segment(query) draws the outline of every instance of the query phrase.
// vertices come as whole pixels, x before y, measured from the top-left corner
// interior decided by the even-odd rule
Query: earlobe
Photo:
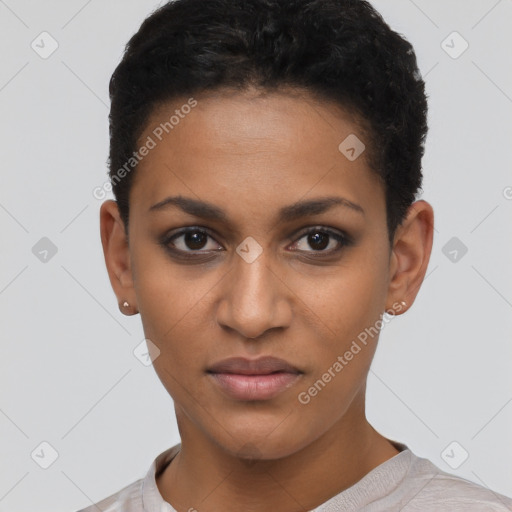
[[[129,247],[124,225],[119,213],[119,210],[116,202],[112,200],[107,200],[101,205],[100,212],[100,231],[103,250],[107,270],[112,287],[117,297],[118,304],[123,304],[127,301],[132,308],[136,308],[135,303],[136,303],[131,266]],[[120,308],[123,313],[125,309]]]
[[[412,305],[424,279],[430,258],[433,243],[434,217],[432,206],[424,200],[419,200],[411,205],[403,222],[397,229],[395,234],[390,262],[390,279],[386,304],[386,310],[393,308],[393,304],[406,302],[407,306],[403,306],[397,313],[401,314]]]

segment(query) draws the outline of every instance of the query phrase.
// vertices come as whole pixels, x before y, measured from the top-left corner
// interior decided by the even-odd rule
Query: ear
[[[396,230],[391,251],[389,272],[390,278],[386,303],[386,311],[391,310],[396,314],[401,314],[412,305],[418,293],[426,273],[431,253],[433,241],[434,217],[432,206],[424,200],[420,200],[413,203],[409,208],[405,218]],[[406,302],[405,307],[401,302]]]
[[[116,202],[112,200],[107,200],[101,205],[100,212],[100,227],[101,239],[107,270],[112,287],[117,297],[118,304],[122,304],[126,300],[130,305],[130,310],[136,309],[136,298],[134,289],[128,241],[127,235],[124,224],[120,216],[118,207]],[[126,312],[120,308],[123,313]]]

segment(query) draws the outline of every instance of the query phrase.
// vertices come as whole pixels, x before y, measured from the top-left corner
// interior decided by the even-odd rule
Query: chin
[[[306,432],[302,423],[302,429],[291,420],[292,415],[287,416],[281,413],[265,420],[261,418],[252,420],[248,417],[241,419],[230,419],[229,423],[231,427],[225,430],[219,425],[219,429],[214,432],[210,431],[207,435],[223,450],[231,455],[241,459],[250,461],[263,460],[274,460],[283,458],[294,454],[314,441],[315,437],[314,432]]]

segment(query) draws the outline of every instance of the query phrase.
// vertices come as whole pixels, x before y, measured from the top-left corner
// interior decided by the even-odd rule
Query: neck
[[[182,446],[179,453],[157,479],[157,485],[164,499],[172,505],[176,510],[210,512],[221,510],[228,512],[242,510],[253,512],[311,510],[353,485],[373,469],[398,453],[397,449],[368,423],[364,414],[364,400],[358,406],[356,402],[339,421],[320,437],[305,447],[283,458],[268,460],[253,460],[241,459],[228,453],[208,438],[183,415],[177,414]]]

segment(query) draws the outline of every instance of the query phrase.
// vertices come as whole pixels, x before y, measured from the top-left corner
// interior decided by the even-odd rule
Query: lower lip
[[[240,400],[267,400],[273,398],[292,385],[301,376],[298,373],[278,372],[265,375],[248,375],[225,373],[210,373],[214,380],[226,394],[232,398]]]

